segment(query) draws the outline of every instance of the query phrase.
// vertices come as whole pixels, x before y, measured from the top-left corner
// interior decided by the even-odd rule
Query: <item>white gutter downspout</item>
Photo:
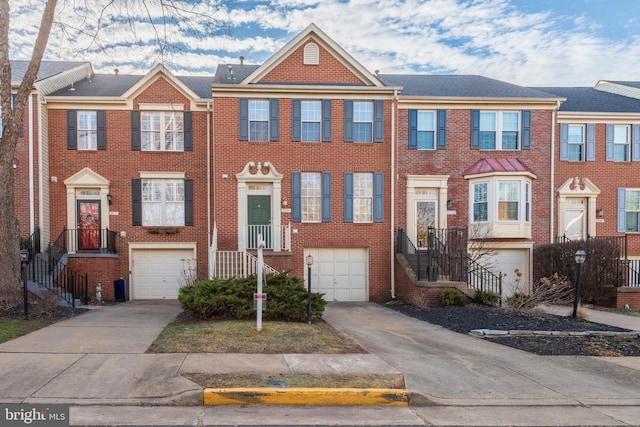
[[[555,143],[555,136],[556,122],[557,112],[560,107],[560,101],[557,101],[557,109],[552,112],[551,140],[551,163],[550,172],[551,176],[550,183],[550,243],[554,243],[554,234],[555,212]]]
[[[394,301],[396,298],[395,285],[395,247],[394,243],[395,231],[395,183],[396,179],[395,174],[395,137],[396,133],[395,124],[395,119],[397,96],[397,89],[394,89],[394,96],[392,102],[391,129],[391,205],[390,238],[390,253],[391,269],[390,267],[391,275],[390,279],[391,285],[391,297]]]
[[[29,205],[30,235],[35,232],[35,208],[34,175],[34,135],[33,122],[34,124],[33,115],[33,95],[30,93],[28,100],[29,111],[28,115],[29,137],[28,156],[29,154]]]
[[[210,109],[211,105],[209,101],[207,101],[207,236],[208,242],[207,246],[208,268],[208,279],[212,279],[213,273],[213,268],[212,264],[213,258],[211,252],[212,239],[211,218],[211,176],[212,178],[211,169],[211,125],[212,115]]]

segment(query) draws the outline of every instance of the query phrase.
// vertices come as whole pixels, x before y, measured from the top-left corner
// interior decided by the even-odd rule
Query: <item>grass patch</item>
[[[0,344],[27,334],[34,331],[51,324],[55,323],[56,319],[32,319],[28,320],[11,318],[6,318],[0,317]]]
[[[275,321],[264,321],[260,333],[256,329],[256,322],[247,320],[210,321],[188,321],[176,320],[166,326],[159,336],[149,348],[147,353],[238,353],[257,354],[310,353],[333,354],[366,353],[364,349],[352,340],[321,320],[314,320],[311,324],[303,323]]]
[[[403,374],[386,374],[382,375],[372,374],[325,374],[321,375],[301,374],[272,375],[268,376],[253,374],[215,374],[189,373],[182,376],[205,388],[245,388],[268,387],[311,388],[386,388],[401,389],[405,387]]]

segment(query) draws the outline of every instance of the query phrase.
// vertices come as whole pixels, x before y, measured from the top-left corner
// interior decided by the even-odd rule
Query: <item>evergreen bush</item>
[[[252,275],[246,278],[239,278],[204,280],[192,285],[181,287],[178,298],[184,308],[195,317],[203,319],[248,319],[256,315],[253,296],[257,291],[257,275]],[[308,292],[302,279],[294,276],[289,276],[287,272],[265,276],[266,282],[263,286],[263,293],[267,294],[266,308],[263,312],[263,319],[268,320],[303,321],[307,320]],[[311,293],[311,315],[317,317],[322,317],[326,303],[321,293]]]

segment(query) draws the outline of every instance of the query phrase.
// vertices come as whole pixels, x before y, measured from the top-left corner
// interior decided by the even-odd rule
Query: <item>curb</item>
[[[338,406],[409,406],[409,393],[404,389],[366,389],[344,388],[261,388],[204,388],[203,393],[203,406],[210,406],[237,405],[244,406]]]

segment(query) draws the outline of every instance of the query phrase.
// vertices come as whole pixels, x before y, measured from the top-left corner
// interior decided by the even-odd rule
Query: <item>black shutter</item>
[[[103,110],[96,111],[97,129],[97,150],[106,150],[106,112]]]
[[[72,150],[77,149],[77,117],[76,110],[67,110],[67,149]]]
[[[185,195],[185,226],[194,226],[194,213],[193,180],[191,179],[184,179]]]
[[[437,149],[440,150],[446,149],[446,121],[447,111],[443,109],[439,109],[437,112]]]
[[[131,113],[131,149],[134,151],[141,151],[141,118],[139,110],[132,110]]]
[[[192,120],[192,111],[185,111],[183,114],[184,138],[184,151],[193,151],[193,143]]]
[[[132,179],[132,226],[142,226],[142,196],[141,179]]]
[[[269,112],[270,116],[269,127],[269,141],[279,141],[279,99],[274,98],[269,100]]]

